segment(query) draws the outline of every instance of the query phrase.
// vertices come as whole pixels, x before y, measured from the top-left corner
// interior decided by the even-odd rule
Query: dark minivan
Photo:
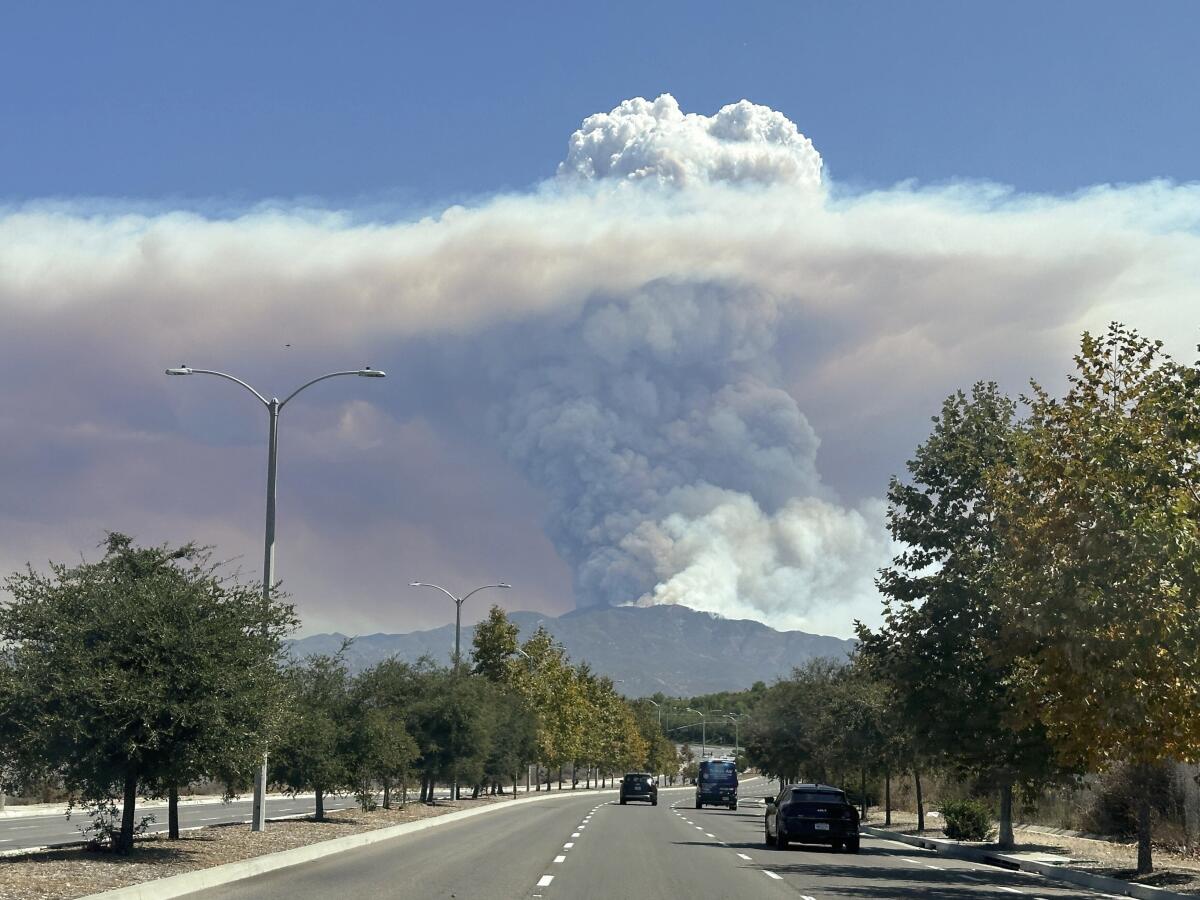
[[[737,810],[737,800],[738,782],[736,766],[733,760],[713,759],[699,762],[696,796],[696,808],[701,809],[705,804],[726,806],[730,809]]]
[[[847,799],[844,791],[828,785],[809,783],[784,786],[778,797],[767,801],[765,820],[765,841],[783,851],[791,843],[831,845],[835,851],[859,852],[859,818],[857,810]]]
[[[652,775],[648,773],[629,773],[624,776],[619,790],[619,801],[622,806],[630,800],[643,800],[648,802],[652,805],[657,805],[657,786]]]

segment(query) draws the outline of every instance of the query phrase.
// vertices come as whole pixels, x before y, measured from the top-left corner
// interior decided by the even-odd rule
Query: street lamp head
[[[165,373],[169,375],[188,375],[193,373],[191,368],[184,366],[166,369]]]
[[[501,582],[494,586],[498,588],[510,589],[511,585],[507,583]]]
[[[387,376],[383,370],[375,370],[370,367],[366,367],[355,373],[360,377],[382,378]]]
[[[412,581],[414,582],[410,582],[410,586],[425,586],[424,583],[417,581]]]

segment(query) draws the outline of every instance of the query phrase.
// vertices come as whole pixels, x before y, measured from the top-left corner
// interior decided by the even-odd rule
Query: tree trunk
[[[515,771],[512,776],[512,791],[513,799],[516,799],[518,794],[518,788],[519,774]],[[526,771],[528,779],[528,768]],[[527,786],[527,793],[528,791],[528,784]]]
[[[1149,766],[1142,766],[1139,781],[1141,787],[1138,805],[1138,850],[1137,875],[1146,875],[1153,872],[1151,841],[1152,823],[1150,789],[1151,770]]]
[[[560,766],[558,772],[558,788],[560,791],[563,789],[564,775],[564,766]]]
[[[478,800],[480,792],[480,786],[477,782],[473,788],[471,800]]]
[[[918,832],[923,832],[925,829],[925,821],[922,788],[919,769],[914,764],[913,771],[915,786],[918,821]]]
[[[178,805],[179,801],[178,786],[172,785],[169,790],[168,803],[168,836],[170,840],[179,840],[179,812]]]
[[[1011,781],[1005,780],[1000,787],[1000,815],[998,841],[999,849],[1012,850],[1015,845],[1012,823],[1012,812],[1013,786]]]
[[[324,790],[318,787],[315,792],[315,819],[318,821],[325,821],[324,804]]]
[[[401,808],[405,807],[407,803],[407,775],[403,776],[400,783],[401,787]]]
[[[129,771],[126,775],[124,783],[122,819],[121,829],[116,842],[115,850],[120,853],[128,853],[132,850],[134,825],[136,808],[137,774]]]
[[[390,794],[391,784],[390,780],[385,779],[383,783],[383,797],[382,804],[384,809],[391,809],[391,805]]]
[[[866,776],[865,773],[865,767],[860,767],[860,780],[861,802],[861,812],[860,821],[865,822],[867,818]]]
[[[885,818],[884,827],[891,827],[891,809],[890,786],[890,767],[885,769]]]

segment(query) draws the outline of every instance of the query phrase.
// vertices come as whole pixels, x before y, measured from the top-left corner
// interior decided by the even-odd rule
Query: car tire
[[[787,850],[789,845],[789,840],[786,834],[782,829],[777,831],[775,846],[777,850]]]
[[[698,811],[699,810],[703,808],[703,804],[698,800],[697,799],[695,807]]]
[[[838,853],[842,852],[844,848],[843,842],[839,841],[835,841],[832,845],[833,852]]]
[[[729,805],[729,809],[735,811],[737,810],[738,806],[736,801]]]
[[[860,841],[858,837],[855,837],[847,842],[846,847],[846,852],[854,854],[858,854],[860,850]]]
[[[621,796],[619,801],[620,805],[626,805],[626,801],[625,797]]]
[[[650,802],[652,806],[657,806],[657,798],[653,798]]]
[[[775,840],[770,834],[768,829],[764,825],[764,840],[765,844],[769,847],[773,847],[775,844]]]

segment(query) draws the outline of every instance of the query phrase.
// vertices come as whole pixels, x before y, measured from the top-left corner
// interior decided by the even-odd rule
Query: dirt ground
[[[244,824],[224,825],[183,832],[179,840],[171,841],[159,834],[138,839],[133,853],[125,856],[73,847],[0,858],[0,900],[63,900],[270,853],[495,802],[511,802],[511,797],[482,797],[477,800],[439,801],[435,807],[411,802],[403,809],[365,811],[350,809],[331,812],[324,823],[305,818],[269,822],[266,831],[254,833]]]
[[[1070,857],[1072,867],[1107,876],[1200,896],[1200,861],[1195,854],[1183,854],[1179,848],[1153,846],[1155,872],[1148,876],[1136,877],[1137,845],[1132,842],[1100,840],[1017,826],[1013,829],[1017,846],[1015,852],[1044,853]],[[891,830],[916,835],[916,813],[893,810]],[[927,816],[924,837],[943,838],[941,820]],[[865,824],[882,829],[884,818],[883,811],[872,808]]]

